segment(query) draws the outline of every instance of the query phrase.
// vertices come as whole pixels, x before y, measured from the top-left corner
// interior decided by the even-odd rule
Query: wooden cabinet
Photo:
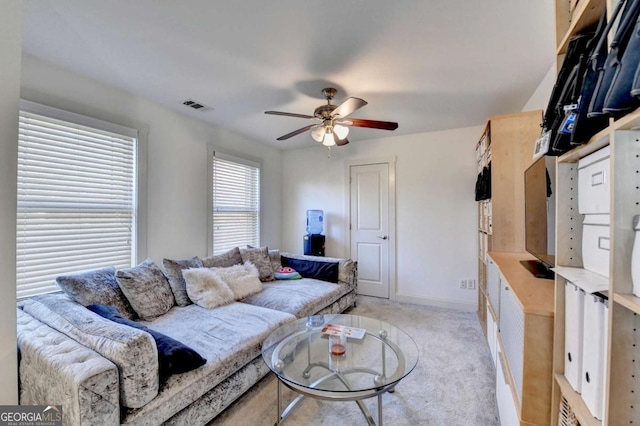
[[[497,336],[496,340],[497,364],[496,392],[500,418],[512,418],[512,413],[516,413],[518,421],[502,424],[539,425],[548,425],[551,411],[552,355],[552,343],[554,316],[554,281],[535,278],[521,265],[519,261],[534,259],[529,254],[520,253],[490,252],[489,256],[492,268],[496,267],[496,274],[491,274],[491,281],[498,280],[498,285],[489,281],[490,288],[499,288],[499,307],[495,306],[489,301],[490,313],[497,313]],[[501,373],[509,386],[509,398],[505,398],[504,381],[500,378]]]
[[[520,260],[534,259],[525,252],[524,171],[532,164],[534,144],[540,133],[542,110],[521,113],[491,117],[477,145],[478,170],[491,163],[491,199],[478,202],[479,290],[478,317],[483,325],[496,371],[496,396],[501,423],[505,425],[548,425],[551,411],[553,313],[553,281],[535,278],[520,264]]]
[[[640,111],[637,110],[617,120],[611,119],[607,128],[597,134],[586,144],[576,148],[557,159],[556,220],[556,263],[561,269],[556,272],[553,370],[554,378],[551,424],[574,425],[574,420],[583,425],[632,425],[640,423],[640,305],[640,299],[632,294],[631,259],[634,236],[632,217],[640,213],[640,130]],[[564,375],[565,367],[565,284],[568,280],[579,286],[604,287],[609,298],[604,348],[606,362],[602,420],[595,419],[580,394],[574,390]],[[610,225],[609,276],[605,277],[583,269],[583,256],[581,244],[584,216],[579,214],[577,186],[578,175],[577,161],[607,145],[611,151],[610,166]],[[574,12],[569,14],[567,0],[556,0],[557,55],[561,59],[570,38],[597,21],[605,7],[610,11],[615,2],[600,0],[580,0]]]
[[[542,111],[534,111],[490,117],[483,133],[476,146],[476,154],[479,174],[485,166],[491,166],[491,199],[480,201],[478,205],[478,245],[479,249],[478,274],[478,316],[486,335],[487,319],[486,311],[487,283],[487,255],[488,251],[509,252],[525,252],[524,215],[524,171],[531,163],[535,140],[539,136]]]

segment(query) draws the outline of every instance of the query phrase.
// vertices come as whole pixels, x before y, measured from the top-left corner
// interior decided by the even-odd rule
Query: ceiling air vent
[[[205,111],[214,109],[199,102],[190,99],[185,101],[182,104],[192,109],[199,111]]]

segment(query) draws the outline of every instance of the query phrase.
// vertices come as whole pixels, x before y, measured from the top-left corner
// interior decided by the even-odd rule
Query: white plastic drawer
[[[489,298],[489,301],[497,317],[496,320],[499,324],[500,302],[500,273],[498,268],[494,261],[489,257],[487,264],[487,290]]]
[[[496,372],[496,400],[498,408],[500,423],[503,426],[516,426],[520,424],[518,416],[518,411],[513,396],[512,390],[508,383],[504,369],[507,367],[503,365],[504,361],[502,353],[499,352]]]
[[[494,369],[496,367],[497,357],[497,340],[498,326],[488,305],[487,306],[487,338],[490,351],[492,357]]]
[[[608,146],[580,160],[578,164],[578,208],[580,214],[610,214],[610,147]]]
[[[607,277],[609,276],[610,250],[610,215],[585,215],[583,226],[582,251],[583,263],[584,269],[588,270]]]

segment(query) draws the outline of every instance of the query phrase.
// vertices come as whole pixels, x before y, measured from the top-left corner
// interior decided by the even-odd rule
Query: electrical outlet
[[[471,280],[467,280],[467,289],[474,290],[476,287],[476,280],[474,279],[469,279]]]
[[[459,285],[460,289],[466,289],[467,287],[467,280],[460,280],[460,284]]]

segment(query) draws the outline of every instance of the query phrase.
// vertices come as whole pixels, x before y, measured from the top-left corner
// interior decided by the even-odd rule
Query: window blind
[[[258,164],[214,152],[213,161],[213,254],[219,254],[236,247],[244,247],[248,244],[254,246],[259,246],[260,169]]]
[[[19,121],[17,210],[17,297],[21,298],[59,290],[55,283],[55,276],[109,266],[129,268],[134,262],[136,226],[135,199],[137,138],[102,130],[22,110]]]

